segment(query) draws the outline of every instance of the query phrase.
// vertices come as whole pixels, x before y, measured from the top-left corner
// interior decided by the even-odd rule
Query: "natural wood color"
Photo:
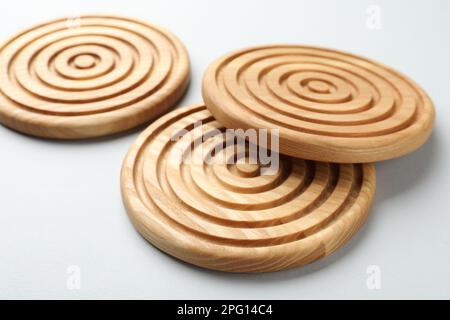
[[[36,26],[8,40],[0,49],[0,122],[13,129],[36,136],[65,139],[76,139],[102,136],[124,131],[149,121],[165,112],[177,102],[187,87],[189,75],[189,61],[187,51],[180,41],[171,33],[161,28],[142,21],[122,17],[102,16],[85,16],[78,19],[79,25],[72,27],[67,23],[68,19],[61,19]]]
[[[167,253],[187,262],[206,268],[232,272],[257,272],[272,271],[300,266],[330,254],[344,244],[361,226],[367,217],[375,191],[375,167],[371,164],[335,164],[310,161],[284,156],[280,157],[280,169],[272,175],[261,175],[257,164],[247,162],[237,165],[207,161],[211,148],[219,143],[210,138],[198,144],[191,144],[189,140],[193,135],[194,124],[201,120],[203,136],[216,129],[225,130],[202,104],[176,110],[160,118],[148,127],[131,147],[123,163],[121,175],[121,188],[123,200],[128,214],[138,231],[150,242]],[[181,140],[172,138],[184,130]],[[196,146],[191,153],[186,153],[192,145]],[[213,157],[221,157],[220,149]]]
[[[423,90],[411,80],[386,66],[351,54],[316,47],[287,45],[273,45],[239,50],[223,57],[211,64],[205,73],[203,83],[203,97],[208,108],[217,120],[231,128],[278,128],[280,132],[280,152],[293,156],[314,160],[346,163],[371,162],[393,158],[412,152],[424,143],[430,135],[434,122],[434,108],[432,102]]]

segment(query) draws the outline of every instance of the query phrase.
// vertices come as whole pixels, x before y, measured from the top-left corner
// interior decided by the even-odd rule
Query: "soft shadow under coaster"
[[[236,272],[252,272],[273,271],[303,265],[330,254],[344,244],[361,226],[367,217],[375,192],[375,167],[371,164],[337,164],[309,161],[281,155],[278,169],[267,175],[262,174],[262,166],[249,161],[247,153],[237,153],[234,147],[215,140],[210,133],[224,131],[223,126],[217,122],[203,104],[175,110],[157,120],[144,131],[130,149],[123,163],[121,177],[122,196],[128,214],[136,228],[148,241],[169,254],[195,265],[218,270]],[[244,162],[225,163],[221,160],[225,151],[236,158],[243,158]]]
[[[166,111],[181,97],[188,83],[189,63],[186,50],[179,40],[168,31],[141,21],[121,17],[99,16],[84,16],[73,20],[61,19],[36,26],[8,40],[0,49],[0,122],[9,127],[28,134],[44,137],[67,139],[84,138],[102,136],[126,130],[146,122]]]

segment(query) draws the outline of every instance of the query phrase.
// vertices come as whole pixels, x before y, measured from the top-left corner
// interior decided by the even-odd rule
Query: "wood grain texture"
[[[346,163],[373,162],[397,157],[413,151],[423,144],[431,133],[435,116],[433,104],[424,91],[411,80],[386,66],[351,54],[315,47],[287,45],[257,47],[236,51],[213,62],[205,73],[203,81],[203,97],[208,108],[217,120],[231,128],[278,128],[280,132],[280,152],[289,155],[314,160]]]
[[[85,16],[75,20],[62,19],[42,24],[18,34],[6,42],[0,49],[0,122],[13,129],[36,136],[65,139],[73,139],[103,136],[126,130],[147,122],[169,109],[182,95],[187,87],[189,75],[189,61],[187,51],[179,40],[171,33],[161,28],[138,20],[121,17],[103,16]]]
[[[221,151],[212,152],[211,148],[219,143],[214,139],[203,139],[218,128],[222,133],[225,129],[212,116],[203,104],[176,110],[160,118],[148,127],[131,147],[123,163],[121,175],[121,188],[123,200],[128,214],[137,230],[151,243],[167,253],[187,262],[206,268],[232,272],[266,272],[300,266],[330,254],[344,244],[361,226],[367,217],[375,191],[375,170],[373,164],[337,164],[309,161],[281,155],[279,169],[271,175],[260,175],[260,165],[249,163],[226,164],[220,161],[212,161],[211,157],[220,157]],[[181,132],[181,139],[172,139]],[[202,133],[198,136],[198,127]]]

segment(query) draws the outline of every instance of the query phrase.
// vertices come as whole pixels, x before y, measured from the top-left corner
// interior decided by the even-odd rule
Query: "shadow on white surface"
[[[414,188],[417,187],[427,179],[431,179],[432,176],[430,171],[436,167],[436,163],[439,157],[439,153],[442,148],[439,144],[438,134],[436,129],[425,144],[420,148],[414,152],[402,157],[382,162],[376,164],[377,174],[377,190],[376,201],[382,203],[397,195],[405,193]]]

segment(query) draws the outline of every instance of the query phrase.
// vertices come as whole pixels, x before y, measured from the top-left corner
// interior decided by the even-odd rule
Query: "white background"
[[[242,1],[46,1],[13,1],[0,2],[0,38],[4,39],[28,26],[50,19],[87,13],[114,13],[142,18],[168,28],[182,39],[189,51],[192,65],[191,86],[180,106],[201,102],[200,85],[203,71],[211,61],[228,51],[251,45],[273,43],[295,43],[325,46],[360,54],[392,66],[416,80],[430,95],[436,105],[437,119],[433,135],[421,149],[406,157],[377,164],[378,185],[375,204],[367,224],[346,246],[331,256],[302,268],[270,274],[230,274],[208,271],[182,263],[158,251],[139,236],[130,223],[123,208],[119,190],[119,173],[122,159],[139,132],[87,142],[58,142],[29,137],[0,126],[0,298],[252,298],[450,298],[450,164],[449,159],[450,117],[450,1]],[[381,290],[369,290],[366,285],[368,265],[378,265],[381,271]],[[66,285],[67,268],[72,265],[80,266],[81,274],[81,289],[69,290]],[[381,9],[381,30],[375,30],[367,26],[367,9],[372,3]]]

